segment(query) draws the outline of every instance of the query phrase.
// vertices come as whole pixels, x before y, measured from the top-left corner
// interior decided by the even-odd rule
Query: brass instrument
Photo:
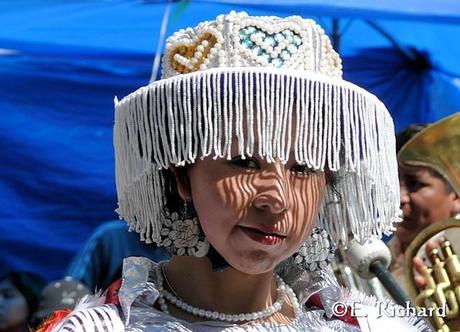
[[[450,331],[460,331],[460,261],[459,256],[455,253],[460,253],[460,220],[451,219],[449,220],[435,223],[423,230],[411,243],[405,253],[405,264],[406,268],[405,273],[406,283],[409,295],[416,305],[419,310],[426,310],[431,307],[429,317],[437,331],[447,332]],[[425,260],[427,266],[422,275],[425,279],[426,284],[422,290],[418,289],[414,281],[415,274],[413,264],[413,258],[416,256],[422,257],[427,256]],[[438,246],[426,253],[426,243],[433,240]]]

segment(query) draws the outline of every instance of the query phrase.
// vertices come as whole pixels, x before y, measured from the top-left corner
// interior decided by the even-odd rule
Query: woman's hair
[[[23,271],[14,271],[3,275],[0,277],[0,281],[10,281],[13,285],[24,297],[27,303],[29,311],[29,317],[33,314],[38,307],[40,295],[47,282],[43,277],[35,273]]]
[[[165,204],[164,208],[171,212],[176,212],[183,220],[185,217],[185,212],[183,206],[184,206],[184,202],[179,193],[177,187],[177,183],[174,173],[169,169],[162,169],[161,174],[163,179],[164,187],[163,185],[164,193],[164,198]],[[186,170],[188,166],[181,167],[177,167],[179,173],[185,176]]]
[[[399,132],[396,136],[396,152],[400,152],[399,151],[411,138],[430,125],[431,124],[411,124],[403,130]]]

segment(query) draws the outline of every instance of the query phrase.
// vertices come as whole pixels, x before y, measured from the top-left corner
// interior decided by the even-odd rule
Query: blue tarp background
[[[78,250],[94,228],[102,222],[116,218],[114,211],[116,207],[112,137],[114,96],[122,97],[148,82],[159,35],[160,27],[167,1],[114,0],[110,1],[18,0],[0,2],[0,270],[0,274],[13,269],[25,269],[41,273],[49,279],[59,278],[73,254]],[[397,129],[403,129],[408,123],[433,121],[460,110],[460,67],[457,62],[460,55],[460,4],[456,1],[338,1],[230,1],[190,1],[173,4],[167,34],[234,9],[244,9],[253,14],[287,15],[298,14],[315,18],[331,33],[331,17],[339,18],[340,51],[344,58],[344,78],[370,89],[384,101],[394,116]],[[365,19],[370,19],[391,36],[390,40],[368,24]]]

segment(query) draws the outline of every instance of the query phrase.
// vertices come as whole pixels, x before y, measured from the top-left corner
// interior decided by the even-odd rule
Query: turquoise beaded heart
[[[242,46],[250,51],[254,56],[262,58],[275,67],[280,67],[297,52],[302,43],[301,37],[296,33],[291,30],[287,29],[271,34],[255,26],[247,26],[239,31],[239,39]],[[274,51],[278,48],[278,52]]]

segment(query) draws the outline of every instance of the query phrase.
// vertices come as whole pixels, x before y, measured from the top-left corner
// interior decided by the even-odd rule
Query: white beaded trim
[[[178,308],[192,315],[209,319],[230,322],[255,321],[267,318],[271,316],[282,308],[286,295],[289,297],[294,308],[295,317],[298,317],[300,310],[300,306],[296,296],[292,289],[287,285],[284,282],[281,277],[275,275],[278,287],[278,296],[276,301],[271,305],[265,309],[255,312],[250,313],[228,314],[209,310],[201,309],[187,303],[164,288],[163,284],[164,280],[162,273],[162,264],[159,264],[156,270],[156,273],[158,284],[157,288],[160,294],[158,300],[158,302],[162,311],[169,314],[169,311],[165,300],[166,300],[174,305]]]
[[[143,241],[159,243],[164,214],[164,198],[162,178],[158,169],[166,169],[172,164],[179,166],[194,163],[196,159],[211,156],[215,158],[230,158],[233,143],[237,145],[239,154],[249,156],[257,154],[270,162],[278,159],[284,162],[289,158],[289,151],[293,149],[296,161],[318,170],[329,169],[339,179],[332,191],[328,189],[317,225],[326,229],[334,241],[346,244],[350,233],[360,242],[394,229],[392,224],[399,220],[399,191],[393,122],[384,105],[374,96],[353,84],[315,73],[307,73],[290,69],[250,67],[244,68],[209,69],[163,80],[142,88],[116,103],[114,138],[116,153],[116,173],[119,216],[127,221],[131,230],[136,230]],[[295,134],[291,140],[291,131]]]

